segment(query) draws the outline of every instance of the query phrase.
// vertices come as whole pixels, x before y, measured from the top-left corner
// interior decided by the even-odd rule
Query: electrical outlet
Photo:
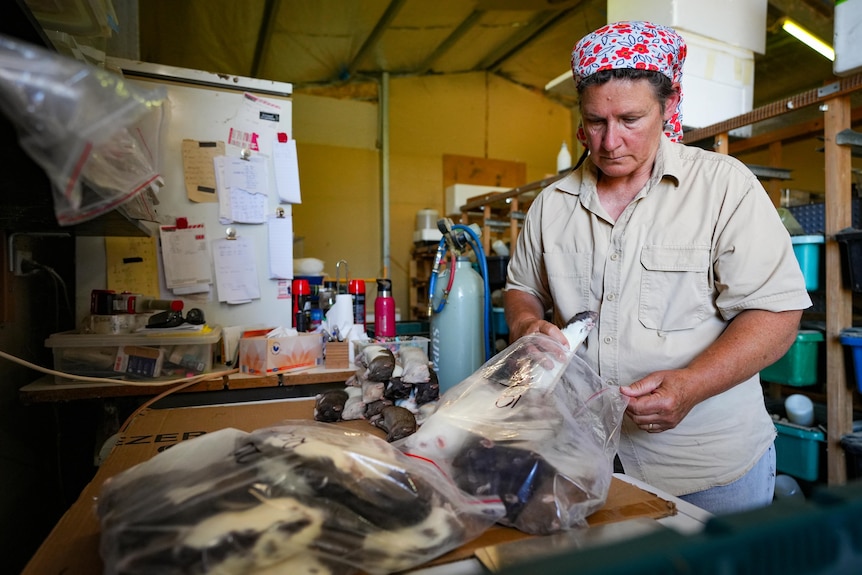
[[[24,250],[16,250],[14,254],[14,275],[19,276],[26,275],[22,269],[22,262],[25,260],[32,260],[32,252]]]

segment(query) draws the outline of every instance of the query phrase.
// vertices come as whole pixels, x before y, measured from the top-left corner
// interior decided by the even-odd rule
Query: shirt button
[[[616,384],[615,380],[611,379],[607,379],[609,380],[606,380],[606,384],[609,385],[616,385]]]
[[[619,254],[615,252],[616,253],[611,254],[610,259],[613,261],[617,261],[619,258]]]
[[[612,294],[608,294],[607,299],[609,301],[613,301],[617,298],[615,298],[615,294],[611,293]]]
[[[612,343],[613,339],[611,336],[606,336],[603,341],[604,341],[604,343],[608,344]]]

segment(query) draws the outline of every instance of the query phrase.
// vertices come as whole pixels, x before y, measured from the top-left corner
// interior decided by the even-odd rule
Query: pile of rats
[[[330,422],[364,419],[387,433],[386,440],[392,442],[411,435],[436,408],[439,397],[439,384],[426,352],[420,347],[401,345],[395,352],[383,345],[371,344],[358,351],[354,360],[356,371],[345,383],[344,389],[329,390],[316,396],[314,415],[315,421]]]

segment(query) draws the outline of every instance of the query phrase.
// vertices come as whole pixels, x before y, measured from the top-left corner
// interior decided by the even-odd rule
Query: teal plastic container
[[[785,355],[773,364],[763,369],[760,374],[762,380],[770,382],[793,386],[809,386],[818,383],[818,365],[819,351],[824,338],[822,332],[815,330],[799,330],[796,340]],[[860,345],[862,345],[862,337],[860,337]]]
[[[816,481],[819,474],[819,461],[821,446],[825,440],[824,433],[817,428],[809,428],[788,423],[774,422],[778,434],[775,440],[776,460],[777,471],[808,481]]]
[[[820,266],[822,246],[824,243],[824,235],[805,235],[803,236],[792,236],[793,251],[796,256],[805,279],[805,283],[807,291],[814,291],[819,289]]]
[[[499,336],[503,335],[507,335],[509,331],[507,323],[505,319],[505,312],[503,307],[492,307],[492,323],[495,335]]]

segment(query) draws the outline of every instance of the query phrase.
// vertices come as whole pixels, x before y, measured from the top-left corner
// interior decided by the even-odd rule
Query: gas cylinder
[[[473,269],[470,260],[465,257],[458,257],[455,266],[453,283],[447,302],[441,311],[433,314],[430,320],[431,350],[431,360],[438,377],[441,394],[470,376],[484,363],[484,339],[485,335],[484,316],[484,283],[480,274]],[[436,281],[434,296],[435,308],[439,305],[452,271],[447,269],[440,273]]]

